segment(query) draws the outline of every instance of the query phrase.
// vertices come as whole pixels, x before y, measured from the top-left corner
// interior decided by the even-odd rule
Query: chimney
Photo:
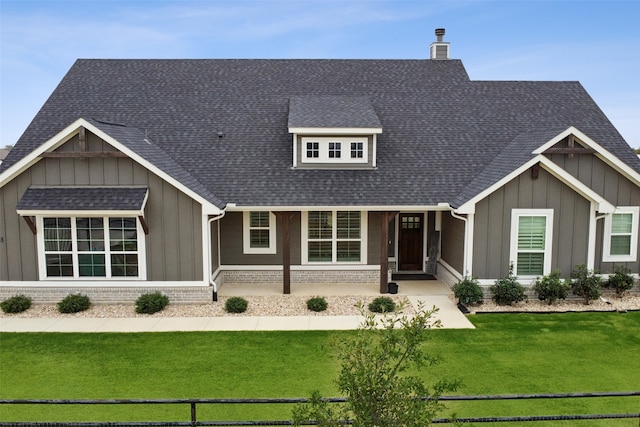
[[[430,45],[430,59],[443,60],[450,59],[450,46],[449,42],[444,42],[443,37],[445,34],[445,28],[436,28],[435,33],[437,40]]]

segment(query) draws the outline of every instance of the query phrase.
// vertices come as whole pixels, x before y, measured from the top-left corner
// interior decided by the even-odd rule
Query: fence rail
[[[36,426],[47,427],[93,427],[102,426],[119,427],[142,426],[148,427],[165,426],[257,426],[292,425],[291,421],[285,420],[204,421],[197,421],[197,405],[269,404],[296,404],[309,402],[308,398],[212,398],[210,399],[103,399],[99,400],[91,399],[0,399],[0,405],[185,405],[189,405],[191,410],[191,421],[133,422],[40,422],[0,421],[0,427]],[[636,413],[610,414],[537,415],[533,416],[477,417],[458,418],[454,420],[447,418],[438,418],[433,420],[433,424],[449,424],[456,421],[466,423],[560,421],[567,420],[637,419],[640,427],[640,412]],[[626,397],[640,396],[640,391],[630,391],[628,392],[604,392],[545,394],[470,395],[464,396],[440,396],[439,401],[481,401],[504,400],[559,399]],[[325,398],[328,403],[346,403],[346,398],[338,397]],[[432,399],[427,396],[422,399]],[[345,425],[351,424],[345,420]]]

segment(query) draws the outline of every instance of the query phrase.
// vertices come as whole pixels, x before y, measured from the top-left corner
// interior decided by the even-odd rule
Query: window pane
[[[77,243],[79,251],[104,251],[105,246],[104,241],[104,237],[103,218],[77,218],[76,223]]]
[[[112,251],[137,251],[137,223],[135,218],[109,218],[110,247]]]
[[[616,236],[611,236],[611,240],[610,255],[631,255],[631,235],[618,235]]]
[[[258,227],[269,228],[269,212],[263,212],[257,211],[255,212],[250,212],[250,228]]]
[[[351,145],[351,158],[363,158],[363,143],[361,142],[352,142]]]
[[[518,249],[531,249],[544,250],[545,246],[546,217],[540,216],[519,216],[518,243]],[[520,275],[520,270],[518,270],[518,271]]]
[[[307,158],[318,158],[319,156],[319,143],[317,142],[309,142],[306,144],[307,148]]]
[[[360,212],[346,211],[338,211],[337,214],[337,236],[340,240],[340,238],[360,238]]]
[[[104,254],[78,254],[79,270],[79,276],[102,277],[106,276],[106,271],[105,258]]]
[[[250,231],[250,248],[269,248],[269,234],[270,234],[268,229],[255,229]]]
[[[337,244],[337,261],[348,262],[356,262],[360,261],[360,241],[338,241]]]
[[[329,153],[329,158],[340,158],[341,156],[341,143],[339,142],[329,142],[329,148],[328,155]]]
[[[623,214],[613,214],[612,219],[612,224],[611,233],[632,233],[632,221],[633,215],[630,213],[625,213]]]
[[[73,277],[73,263],[71,254],[48,254],[45,256],[46,270],[47,277]]]
[[[308,242],[308,260],[316,262],[332,262],[332,241],[315,241],[313,242]]]
[[[111,273],[113,277],[138,277],[138,259],[137,254],[111,254]]]
[[[44,235],[45,251],[50,251],[61,252],[72,251],[71,220],[70,218],[44,218]]]
[[[313,239],[328,239],[332,238],[332,213],[324,211],[313,211],[308,213],[308,238]]]
[[[544,258],[544,253],[518,253],[517,264],[517,274],[525,276],[543,276]]]

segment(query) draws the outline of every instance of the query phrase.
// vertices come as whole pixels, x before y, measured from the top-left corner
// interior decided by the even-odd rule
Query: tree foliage
[[[441,327],[440,321],[433,318],[438,309],[425,310],[421,305],[416,315],[410,317],[401,313],[378,316],[360,309],[365,319],[354,335],[338,339],[336,346],[337,357],[342,367],[336,381],[339,390],[346,398],[344,405],[330,404],[315,391],[308,403],[297,406],[293,412],[293,425],[302,425],[312,420],[321,426],[327,427],[343,425],[345,419],[357,427],[425,426],[445,407],[438,400],[443,392],[454,391],[459,384],[454,381],[442,381],[429,388],[420,377],[406,373],[409,368],[418,368],[438,363],[438,358],[426,351],[425,345],[431,329]]]
[[[582,296],[585,305],[589,305],[590,301],[598,298],[601,294],[602,278],[594,273],[593,271],[587,269],[586,265],[577,265],[574,269],[571,275],[572,280],[571,285],[572,290],[575,295]]]

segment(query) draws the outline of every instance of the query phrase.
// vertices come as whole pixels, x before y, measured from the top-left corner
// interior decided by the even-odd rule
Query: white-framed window
[[[80,279],[84,280],[107,279],[146,279],[144,240],[144,233],[137,217],[60,216],[45,216],[37,216],[39,264],[42,278],[53,279]]]
[[[302,213],[302,235],[303,263],[343,263],[362,264],[366,263],[366,234],[367,226],[366,213],[358,211],[333,211],[311,211]]]
[[[302,137],[303,156],[302,161],[308,163],[366,163],[368,160],[368,141],[367,137],[326,137]]]
[[[536,277],[551,274],[551,258],[553,219],[553,209],[513,209],[511,217],[510,260],[514,265],[514,272],[515,276]]]
[[[637,257],[638,225],[638,218],[640,209],[637,205],[632,207],[617,207],[615,212],[605,217],[603,249],[603,261],[608,262],[631,262],[636,261]]]
[[[274,213],[267,211],[248,211],[243,213],[243,250],[245,254],[276,254],[276,219]]]

